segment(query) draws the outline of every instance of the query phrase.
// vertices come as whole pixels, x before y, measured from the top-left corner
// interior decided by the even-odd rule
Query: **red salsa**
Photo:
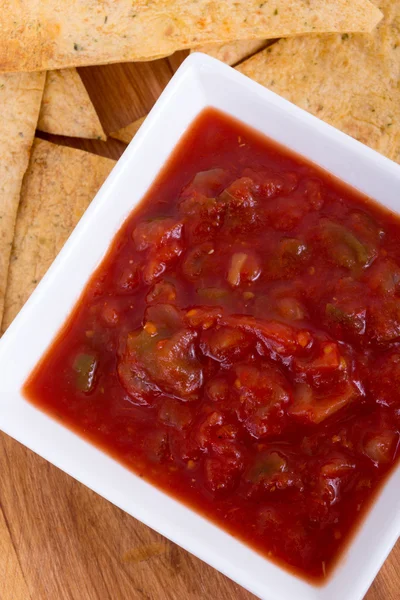
[[[309,163],[215,110],[207,109],[186,134],[147,195],[118,232],[107,255],[91,279],[64,328],[26,384],[24,393],[35,405],[55,416],[157,486],[188,504],[255,549],[309,579],[324,580],[399,454],[400,406],[400,220]]]

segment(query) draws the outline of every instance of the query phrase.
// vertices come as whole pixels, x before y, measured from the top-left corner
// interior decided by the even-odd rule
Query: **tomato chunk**
[[[240,453],[238,452],[234,455],[230,455],[221,457],[215,456],[205,459],[204,464],[204,471],[205,485],[211,492],[220,496],[232,492],[238,485],[242,468]]]
[[[355,400],[359,395],[355,387],[350,382],[345,382],[338,385],[334,391],[319,393],[307,384],[299,384],[295,391],[294,401],[289,411],[292,416],[301,421],[318,424],[325,420]]]
[[[147,262],[143,269],[143,278],[146,284],[152,283],[164,273],[172,261],[176,259],[182,252],[182,246],[180,242],[182,234],[183,223],[170,218],[164,218],[140,223],[133,232],[132,236],[139,251],[148,251]]]
[[[194,192],[193,195],[181,202],[180,207],[180,211],[183,217],[185,224],[185,236],[193,243],[199,243],[214,240],[223,223],[226,209],[225,204],[217,198],[210,198]]]
[[[294,190],[295,190],[298,184],[298,176],[293,172],[276,173],[264,170],[260,171],[248,168],[243,171],[243,177],[247,177],[251,179],[258,196],[264,201],[275,197],[282,194],[288,194]]]
[[[234,385],[238,397],[238,401],[236,410],[239,420],[243,422],[250,435],[258,439],[281,433],[286,424],[285,416],[287,408],[292,399],[289,383],[278,369],[265,364],[261,368],[243,365],[236,367],[236,379]]]
[[[298,347],[302,345],[299,336],[301,332],[290,326],[277,321],[269,320],[256,319],[250,316],[243,315],[234,315],[223,318],[222,322],[229,326],[238,328],[253,335],[276,353],[284,356],[289,355],[294,353]]]
[[[371,303],[369,309],[369,321],[367,329],[368,335],[378,342],[386,344],[392,342],[398,341],[400,338],[400,299],[396,298],[390,298]]]
[[[242,234],[256,230],[260,224],[259,211],[257,210],[258,202],[256,195],[256,187],[253,180],[248,177],[243,177],[236,180],[227,188],[223,192],[220,196],[220,200],[226,205],[226,212],[224,222],[224,230],[230,234]]]
[[[182,223],[178,222],[171,218],[165,218],[161,219],[153,219],[155,220],[141,222],[135,229],[132,235],[138,250],[142,251],[152,247],[160,247],[167,244],[173,240],[177,240],[181,238],[182,228]]]
[[[373,291],[383,295],[388,294],[392,295],[398,291],[400,287],[400,268],[393,260],[387,259],[382,260],[377,259],[374,263],[368,270],[365,275],[365,280]]]
[[[206,388],[206,392],[209,398],[214,401],[221,403],[229,397],[230,389],[229,383],[226,378],[222,377],[217,377],[210,380],[207,384]]]
[[[295,358],[293,362],[296,370],[302,373],[314,375],[337,370],[341,364],[341,357],[337,343],[328,341],[326,341],[319,344],[316,356],[309,358]]]
[[[344,491],[346,485],[354,472],[356,468],[356,463],[349,457],[343,454],[338,454],[333,456],[321,466],[320,471],[318,484],[313,495],[319,497],[319,501],[325,505],[331,506],[339,502]]]
[[[243,331],[230,327],[217,327],[206,332],[202,335],[200,347],[204,355],[208,356],[220,362],[227,361],[234,361],[244,356],[251,346],[251,340]]]
[[[182,403],[182,402],[172,398],[166,398],[163,402],[158,413],[159,419],[164,423],[179,430],[183,430],[189,426],[193,418],[190,408],[187,403]]]
[[[385,407],[400,407],[400,353],[396,351],[390,351],[383,354],[373,363],[368,379],[368,388],[375,402]]]
[[[128,392],[141,403],[146,403],[151,393],[155,391],[168,393],[184,400],[191,400],[196,399],[203,382],[203,376],[202,369],[195,352],[195,343],[197,339],[197,334],[194,330],[181,329],[182,323],[180,312],[173,306],[160,304],[149,307],[146,313],[146,321],[141,331],[128,334],[125,345],[125,350],[119,362],[118,371],[121,381]]]

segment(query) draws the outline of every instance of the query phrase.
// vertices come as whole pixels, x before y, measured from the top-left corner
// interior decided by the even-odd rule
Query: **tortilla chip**
[[[3,333],[31,294],[55,258],[96,193],[114,166],[115,161],[79,150],[53,144],[44,140],[35,139],[28,169],[24,178],[21,194],[21,202],[18,212],[9,271],[2,328]]]
[[[23,177],[28,166],[30,150],[33,141],[39,113],[45,80],[45,73],[0,74],[0,103],[1,109],[0,132],[0,320],[3,314],[4,300],[11,249]]]
[[[110,133],[110,137],[117,139],[127,144],[129,144],[132,139],[137,132],[147,116],[145,116],[133,122],[127,126],[115,132]]]
[[[349,34],[322,36],[309,36],[301,38],[281,40],[239,66],[238,70],[311,113],[395,161],[400,162],[400,0],[385,0],[378,3],[386,16],[371,35]]]
[[[64,69],[56,71],[47,71],[46,80],[38,125],[38,129],[48,133],[66,136],[106,140],[106,136],[100,122],[94,107],[83,83],[76,69]]]
[[[241,40],[228,43],[215,45],[206,45],[191,49],[191,52],[203,52],[231,66],[235,65],[263,49],[271,42],[268,40]]]
[[[380,19],[381,12],[368,0],[272,0],[264,3],[259,0],[238,0],[234,2],[207,0],[154,0],[150,2],[138,0],[75,0],[71,2],[27,0],[12,0],[2,7],[0,14],[0,70],[7,71],[49,70],[74,66],[130,61],[169,55],[178,50],[210,43],[223,43],[234,40],[275,38],[314,32],[370,32]]]

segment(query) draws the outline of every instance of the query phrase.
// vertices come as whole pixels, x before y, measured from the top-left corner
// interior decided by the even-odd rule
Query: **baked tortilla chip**
[[[201,46],[193,49],[191,52],[203,52],[229,65],[233,66],[246,59],[266,47],[270,42],[267,40],[240,40],[222,44]]]
[[[145,117],[140,118],[123,128],[115,132],[110,133],[110,136],[123,142],[129,144],[132,139],[137,132],[147,116],[143,116]]]
[[[49,70],[75,66],[139,60],[169,55],[178,50],[195,47],[208,43],[223,43],[234,40],[265,39],[315,32],[370,32],[380,19],[382,13],[368,0],[271,0],[264,2],[257,0],[152,0],[152,2],[139,0],[76,0],[65,2],[58,0],[8,0],[0,13],[0,70],[7,71]]]
[[[376,30],[370,35],[350,34],[305,37],[281,40],[239,66],[238,70],[301,107],[395,161],[400,162],[400,0],[383,0],[379,4],[385,16]]]
[[[3,314],[4,300],[11,248],[23,177],[28,165],[30,152],[34,136],[38,118],[45,79],[45,73],[17,73],[13,74],[0,74],[0,105],[1,109],[0,130],[0,320]]]
[[[106,140],[106,136],[100,122],[94,107],[83,83],[75,68],[47,72],[42,104],[39,117],[38,129],[48,133],[66,136]]]
[[[53,144],[36,138],[33,147],[30,162],[23,182],[10,263],[2,327],[3,333],[28,298],[55,258],[96,193],[114,166],[115,161],[79,150]]]

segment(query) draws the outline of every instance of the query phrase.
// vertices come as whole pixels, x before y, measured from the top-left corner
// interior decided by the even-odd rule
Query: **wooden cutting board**
[[[0,600],[254,600],[254,596],[202,562],[129,516],[5,435],[0,433]],[[147,113],[185,56],[181,53],[156,62],[81,68],[80,73],[93,101],[106,132],[114,131]],[[366,600],[400,600],[400,544],[398,543],[367,594]],[[48,139],[117,159],[124,149],[124,145],[112,139],[107,142],[76,140],[43,135]]]

